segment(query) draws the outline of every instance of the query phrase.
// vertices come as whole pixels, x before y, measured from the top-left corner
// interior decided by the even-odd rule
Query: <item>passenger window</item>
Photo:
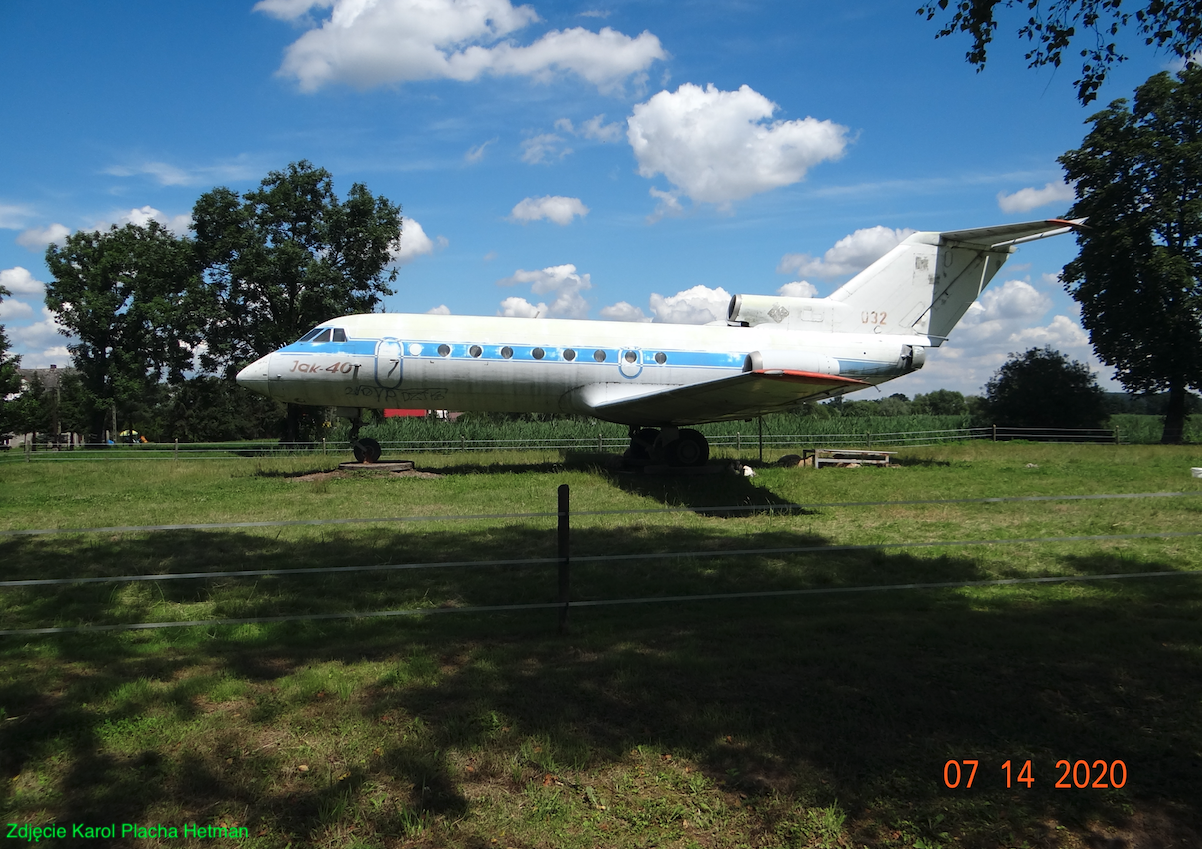
[[[474,358],[479,358],[482,354],[482,348],[477,345],[472,345],[469,349],[469,354]]]
[[[514,353],[512,347],[506,346],[501,348],[500,353],[503,358],[508,359],[512,358]]]
[[[545,356],[545,351],[541,347],[537,347],[532,350],[532,357],[537,360],[542,360]]]
[[[563,356],[564,360],[570,362],[575,360],[576,356],[576,353],[573,349],[569,348],[563,351]]]
[[[446,344],[440,344],[437,350],[440,356],[445,357],[449,356],[451,352],[451,348]]]
[[[656,363],[661,365],[665,363],[667,358],[664,352],[658,352],[654,355],[654,359]]]
[[[604,362],[606,359],[606,355],[605,351],[599,349],[594,351],[593,357],[595,361],[600,362]]]
[[[624,355],[625,361],[629,363],[634,363],[638,360],[638,356],[636,352],[632,350],[627,350]]]

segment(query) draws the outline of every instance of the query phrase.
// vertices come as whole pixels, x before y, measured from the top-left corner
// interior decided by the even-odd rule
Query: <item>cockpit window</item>
[[[319,327],[311,330],[301,337],[297,342],[305,342],[310,341],[321,332],[324,328]]]
[[[329,328],[324,328],[322,332],[312,339],[311,342],[318,343],[330,342],[333,330]]]
[[[298,342],[324,343],[327,342],[347,342],[347,337],[344,329],[340,328],[318,327],[313,329],[300,338]]]
[[[340,328],[334,328],[332,331],[332,342],[346,342],[347,338],[344,330]]]

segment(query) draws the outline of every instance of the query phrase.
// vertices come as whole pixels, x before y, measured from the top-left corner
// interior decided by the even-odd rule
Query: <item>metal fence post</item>
[[[569,551],[570,547],[569,532],[569,485],[563,483],[558,489],[558,584],[560,609],[559,618],[559,634],[567,634],[568,624],[568,612],[570,601]]]
[[[179,455],[179,442],[178,438],[175,438],[174,443],[174,459],[178,461]]]

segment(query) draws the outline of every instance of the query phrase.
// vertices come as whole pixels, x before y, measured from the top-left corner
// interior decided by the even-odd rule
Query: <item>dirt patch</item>
[[[300,482],[316,482],[355,477],[364,474],[377,474],[390,477],[404,477],[424,479],[438,479],[445,476],[440,474],[413,469],[400,471],[380,472],[370,472],[366,469],[361,472],[350,472],[338,470],[311,473],[290,477],[289,480]]]

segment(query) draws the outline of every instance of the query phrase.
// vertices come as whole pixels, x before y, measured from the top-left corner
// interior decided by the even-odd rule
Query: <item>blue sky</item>
[[[25,366],[67,365],[66,343],[43,306],[46,245],[74,231],[155,218],[184,233],[195,198],[215,186],[251,190],[271,171],[303,158],[331,171],[340,196],[356,181],[402,205],[405,221],[396,294],[386,304],[388,311],[696,322],[722,316],[731,293],[829,293],[910,230],[954,229],[1060,216],[1072,202],[1055,158],[1082,141],[1087,117],[1170,63],[1135,46],[1089,108],[1074,100],[1075,67],[1028,71],[1011,21],[995,39],[988,68],[978,75],[964,60],[966,39],[934,39],[937,27],[913,13],[917,3],[885,2],[538,2],[517,6],[506,0],[211,0],[207,3],[14,1],[0,5],[0,68],[5,131],[0,137],[0,282],[14,293],[0,305],[0,320]],[[1110,373],[1096,361],[1056,275],[1076,251],[1071,236],[1023,247],[924,370],[888,385],[909,395],[943,387],[976,394],[1009,353],[1045,343],[1091,364],[1108,388]]]

